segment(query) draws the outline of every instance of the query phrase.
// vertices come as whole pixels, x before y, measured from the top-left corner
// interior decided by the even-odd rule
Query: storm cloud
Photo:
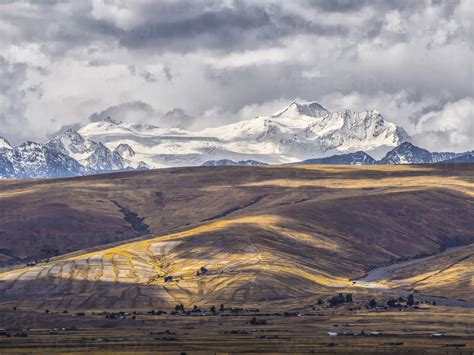
[[[294,99],[318,101],[332,110],[348,108],[356,110],[377,109],[388,119],[402,125],[418,144],[440,150],[472,150],[473,52],[472,19],[474,15],[473,2],[469,0],[437,1],[361,1],[338,0],[258,1],[157,1],[91,0],[84,1],[5,1],[0,4],[1,93],[0,134],[17,144],[26,139],[43,139],[64,127],[72,127],[106,116],[121,120],[134,120],[193,129],[221,124],[270,113]]]

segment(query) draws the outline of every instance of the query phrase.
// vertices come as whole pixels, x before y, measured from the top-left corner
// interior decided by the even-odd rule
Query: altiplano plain
[[[39,342],[46,350],[52,344],[48,329],[74,326],[79,329],[55,337],[59,348],[81,334],[85,345],[93,347],[106,338],[118,346],[163,351],[199,351],[203,349],[251,351],[266,351],[285,343],[299,342],[298,351],[342,349],[419,349],[429,343],[435,352],[459,348],[473,350],[474,268],[474,178],[472,164],[412,166],[370,166],[362,167],[306,165],[239,167],[202,167],[119,173],[57,180],[4,180],[0,186],[0,229],[3,270],[0,274],[0,327],[31,328],[28,339],[9,338],[2,347],[6,350],[16,346],[26,350]],[[398,263],[371,287],[363,287],[356,282],[372,270]],[[394,309],[384,306],[390,298],[405,297],[414,293],[418,306]],[[346,332],[353,328],[380,333],[378,337],[338,337],[329,339],[328,332]],[[327,301],[339,293],[352,295],[353,301],[335,308]],[[196,305],[203,313],[171,315],[177,304],[190,311]],[[105,319],[106,312],[127,312],[125,320]],[[248,323],[254,316],[268,320],[268,325],[253,326]],[[379,307],[365,308],[370,299],[377,299]],[[212,343],[211,337],[218,337],[228,348]],[[444,332],[445,338],[430,339],[430,334]],[[208,310],[222,304],[226,306],[217,314]],[[164,310],[166,315],[150,315],[150,310]],[[149,337],[154,332],[169,332],[167,336]],[[145,342],[131,341],[143,337],[151,338]],[[108,334],[109,326],[121,331]]]

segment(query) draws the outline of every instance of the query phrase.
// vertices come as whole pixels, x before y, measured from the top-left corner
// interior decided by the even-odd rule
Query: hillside
[[[392,287],[402,287],[406,289],[413,289],[426,294],[468,300],[474,302],[474,244],[448,251],[441,257],[433,257],[396,270],[386,279],[382,282]]]
[[[0,193],[0,211],[6,218],[1,227],[4,262],[9,263],[52,256],[44,250],[54,250],[55,254],[76,253],[57,257],[33,266],[16,268],[1,274],[0,300],[26,308],[80,308],[84,309],[169,307],[179,302],[189,305],[227,303],[242,305],[274,300],[289,300],[353,287],[351,280],[361,277],[372,268],[419,256],[436,254],[443,248],[474,243],[472,224],[474,210],[472,166],[368,166],[359,168],[346,166],[291,166],[187,168],[122,173],[58,180],[2,182]],[[201,267],[205,267],[209,272],[197,276]],[[164,276],[172,276],[172,280],[165,283]],[[105,245],[116,241],[123,244]],[[129,239],[143,234],[141,239]]]

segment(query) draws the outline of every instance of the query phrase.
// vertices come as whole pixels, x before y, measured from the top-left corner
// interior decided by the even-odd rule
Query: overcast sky
[[[25,2],[0,0],[0,134],[16,144],[28,139],[42,141],[61,128],[80,125],[109,115],[119,120],[140,121],[192,129],[216,125],[273,113],[294,99],[319,102],[331,110],[347,108],[354,110],[377,109],[389,120],[403,126],[417,144],[432,150],[465,150],[474,148],[474,117],[473,36],[474,0],[421,1],[387,0],[265,1],[221,1],[79,0],[65,1],[43,0]]]

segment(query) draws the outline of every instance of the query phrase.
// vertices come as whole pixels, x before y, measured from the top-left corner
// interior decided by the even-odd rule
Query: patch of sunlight
[[[279,167],[288,167],[309,170],[313,170],[333,172],[341,172],[351,170],[355,171],[359,170],[370,171],[397,171],[395,172],[404,171],[431,171],[435,169],[431,167],[425,167],[406,165],[357,165],[357,166],[329,164],[328,165],[308,164],[295,164],[293,165],[284,165]]]
[[[38,190],[34,188],[30,188],[28,189],[23,189],[19,190],[9,191],[0,192],[0,199],[2,198],[6,198],[19,196],[33,193],[37,191]]]
[[[438,177],[416,176],[414,177],[406,177],[371,179],[316,179],[312,180],[292,179],[275,179],[249,183],[239,185],[242,187],[266,187],[270,186],[295,188],[304,187],[320,187],[336,189],[349,189],[379,187],[400,188],[415,187],[446,188],[462,192],[474,197],[474,184],[470,182],[454,177]]]

